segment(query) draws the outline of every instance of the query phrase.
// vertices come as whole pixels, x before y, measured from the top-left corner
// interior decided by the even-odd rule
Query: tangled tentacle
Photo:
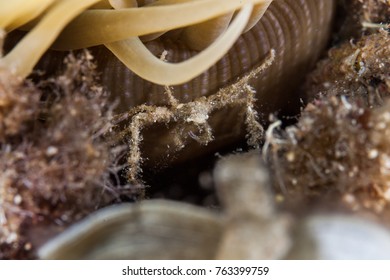
[[[0,68],[8,69],[12,73],[23,78],[29,75],[39,59],[48,48],[54,43],[54,48],[65,49],[74,49],[88,47],[95,45],[104,44],[133,71],[145,79],[163,85],[184,83],[205,71],[225,54],[243,31],[255,23],[262,15],[272,0],[248,0],[244,1],[230,0],[170,0],[148,1],[124,0],[66,0],[62,1],[50,0],[31,1],[19,0],[12,3],[0,3],[1,13],[0,28],[7,31],[23,26],[30,30],[20,43],[15,46],[13,50],[0,60]],[[184,40],[193,45],[195,49],[204,49],[197,58],[192,58],[185,62],[174,65],[160,61],[148,52],[138,37],[153,34],[152,38],[174,29],[181,28],[190,25],[194,25],[182,30]],[[238,14],[234,16],[235,11],[242,9]],[[256,8],[252,11],[255,4]]]

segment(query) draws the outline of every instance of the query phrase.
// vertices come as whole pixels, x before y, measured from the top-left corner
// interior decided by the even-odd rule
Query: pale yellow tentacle
[[[21,0],[4,0],[0,5],[0,29],[5,29],[9,31],[22,25],[33,19],[38,16],[51,4],[56,0],[35,0],[31,1]]]
[[[165,62],[155,57],[144,45],[137,36],[126,40],[105,44],[124,64],[134,72],[143,78],[157,84],[166,85],[172,85],[186,82],[197,76],[214,64],[228,51],[240,35],[247,24],[249,18],[253,7],[253,4],[247,4],[239,13],[225,33],[221,35],[218,39],[202,52],[186,61],[174,64]]]
[[[116,9],[120,9],[134,7],[138,7],[138,5],[137,0],[108,0],[111,6]]]
[[[185,28],[180,38],[189,46],[194,50],[202,50],[209,46],[213,42],[224,32],[225,32],[228,27],[233,15],[233,12],[230,13],[211,20],[191,26]]]
[[[246,28],[245,28],[244,32],[246,32],[250,30],[262,17],[266,11],[273,0],[267,0],[269,1],[264,1],[264,3],[256,5],[255,6],[252,12],[252,14]]]
[[[30,31],[14,48],[10,53],[0,60],[0,68],[6,68],[12,73],[21,77],[25,77],[28,76],[39,59],[55,40],[65,25],[81,12],[93,4],[99,2],[99,0],[62,0],[56,2],[54,5],[42,19],[33,30]]]
[[[169,5],[161,5],[146,7],[132,8],[117,10],[90,10],[85,12],[79,16],[68,25],[56,42],[55,48],[60,49],[74,49],[83,48],[108,43],[125,39],[132,37],[170,30],[202,22],[228,13],[241,8],[247,3],[258,4],[266,3],[270,0],[199,0],[195,1],[185,0],[181,2],[164,0],[159,3],[177,3]]]

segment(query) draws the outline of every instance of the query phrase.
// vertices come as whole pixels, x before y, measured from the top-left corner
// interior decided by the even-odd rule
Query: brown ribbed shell
[[[256,90],[256,108],[265,124],[268,113],[292,111],[290,109],[299,107],[300,97],[298,87],[302,84],[305,74],[311,69],[326,45],[328,41],[335,4],[333,0],[275,0],[258,23],[249,31],[242,35],[230,51],[216,64],[200,76],[185,84],[173,87],[174,96],[181,102],[189,102],[200,96],[207,96],[215,93],[218,89],[231,83],[264,61],[271,49],[276,49],[276,58],[273,64],[252,83]],[[152,163],[167,162],[167,157],[177,157],[184,159],[199,155],[233,143],[245,135],[244,115],[239,113],[242,108],[232,108],[235,106],[213,113],[209,120],[215,140],[206,146],[202,146],[194,140],[190,143],[178,154],[173,153],[176,148],[169,150],[169,147],[174,147],[172,129],[175,125],[172,121],[168,126],[159,124],[148,128],[143,132],[142,156]],[[163,94],[164,87],[153,84],[138,77],[128,69],[111,53],[105,47],[96,47],[91,49],[98,62],[98,69],[101,73],[101,82],[112,94],[114,98],[119,98],[121,102],[117,112],[124,112],[133,107],[141,104],[156,105],[167,105],[167,97]],[[187,47],[179,42],[168,39],[163,36],[157,40],[147,43],[148,48],[157,55],[161,55],[163,50],[168,50],[167,60],[175,62],[182,61],[196,54]],[[41,67],[49,69],[54,60],[46,60],[41,63]]]
[[[174,87],[174,95],[181,102],[188,102],[193,100],[197,97],[209,95],[238,78],[263,61],[273,47],[276,51],[277,59],[273,65],[258,79],[254,85],[258,92],[259,105],[265,105],[261,99],[265,100],[267,105],[272,107],[271,111],[278,107],[273,106],[281,100],[285,101],[287,97],[279,94],[287,90],[286,96],[301,83],[302,77],[317,59],[327,42],[334,8],[334,0],[276,0],[271,5],[259,23],[248,32],[242,35],[232,49],[216,64],[204,73],[186,84]],[[95,48],[94,52],[99,62],[99,68],[102,73],[102,83],[116,95],[122,97],[123,110],[142,104],[167,104],[163,94],[164,88],[141,79],[130,71],[105,48]],[[185,60],[196,54],[183,44],[162,38],[161,40],[157,40],[147,43],[148,48],[157,55],[161,54],[163,50],[168,50],[167,60],[174,62]]]
[[[269,113],[291,111],[291,108],[298,108],[300,100],[298,89],[302,82],[306,73],[312,68],[328,41],[334,9],[334,0],[276,0],[271,5],[259,23],[248,32],[242,35],[232,49],[215,65],[203,74],[186,84],[174,87],[174,95],[181,102],[189,102],[198,97],[213,94],[220,88],[234,81],[261,63],[269,53],[272,48],[276,50],[276,58],[273,64],[252,83],[256,90],[257,109],[264,123]],[[141,79],[135,75],[105,49],[100,48],[94,50],[99,60],[99,68],[102,72],[102,81],[104,85],[114,92],[114,96],[121,98],[119,111],[124,111],[132,107],[143,103],[160,105],[167,104],[164,88]],[[187,159],[208,152],[212,152],[225,145],[230,145],[245,135],[244,115],[239,113],[242,108],[230,107],[212,114],[209,120],[216,140],[203,147],[194,140],[176,155],[180,159]],[[176,125],[171,122],[168,127],[164,125],[156,125],[149,128],[144,132],[144,139],[142,151],[144,157],[152,163],[167,161],[167,157],[176,154],[167,147],[174,147],[171,127]],[[190,58],[195,52],[190,50],[180,43],[162,39],[148,43],[148,47],[156,54],[160,55],[164,49],[168,51],[168,60],[174,62]]]

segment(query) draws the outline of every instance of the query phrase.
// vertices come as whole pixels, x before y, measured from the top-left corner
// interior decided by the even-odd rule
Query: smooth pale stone
[[[340,215],[315,215],[304,220],[296,232],[296,240],[293,248],[289,255],[289,259],[312,259],[335,260],[384,259],[390,259],[390,233],[389,229],[379,224],[372,221],[352,216]]]

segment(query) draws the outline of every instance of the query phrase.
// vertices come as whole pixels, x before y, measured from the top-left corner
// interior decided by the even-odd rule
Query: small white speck
[[[297,185],[298,181],[297,183],[297,179],[293,178],[291,181],[291,182],[293,185]]]
[[[386,121],[390,121],[390,113],[388,112],[387,112],[383,114],[383,119]]]
[[[383,193],[383,197],[388,201],[390,201],[390,188],[386,188],[388,189]]]
[[[344,195],[343,199],[346,203],[351,204],[355,202],[355,196],[351,194],[348,194]]]
[[[378,150],[374,149],[370,150],[368,153],[368,157],[369,159],[373,159],[377,158],[379,154]]]
[[[290,152],[286,154],[286,158],[288,162],[293,162],[295,159],[295,154],[294,152]]]
[[[49,146],[46,151],[46,155],[49,156],[53,156],[57,154],[58,152],[58,148],[53,146]]]
[[[20,205],[20,204],[22,201],[22,197],[18,194],[16,195],[15,195],[13,200],[14,202],[14,204],[19,205]]]
[[[16,241],[17,239],[17,234],[14,232],[13,232],[9,234],[6,240],[6,243],[9,244],[10,244]]]

